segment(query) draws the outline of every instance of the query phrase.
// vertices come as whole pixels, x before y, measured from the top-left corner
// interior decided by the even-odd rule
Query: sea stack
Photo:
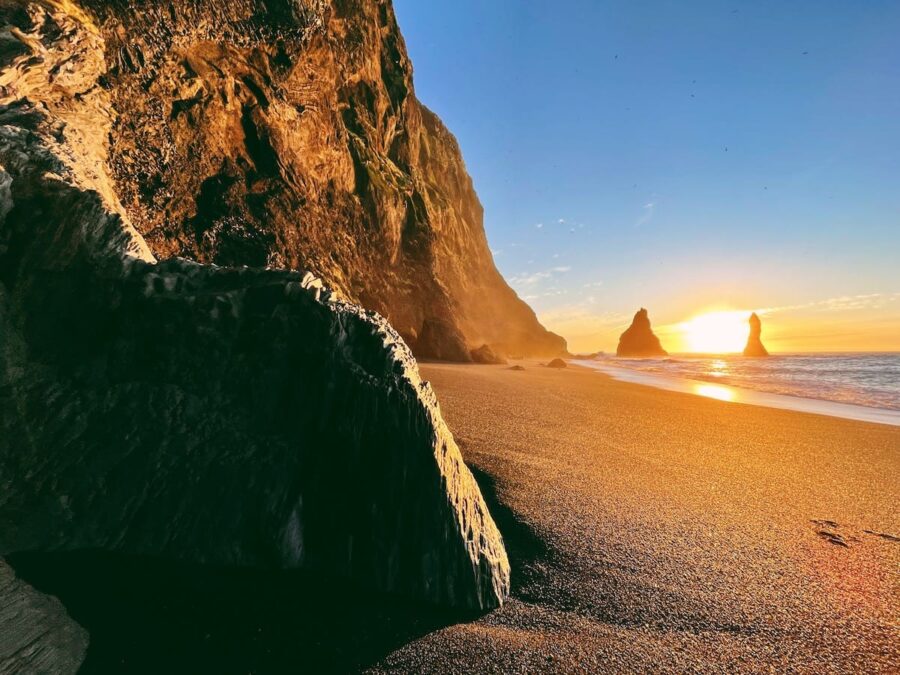
[[[657,336],[653,333],[646,308],[641,308],[635,315],[631,325],[620,337],[616,355],[622,357],[652,357],[667,356],[667,352],[663,349]]]
[[[750,315],[749,319],[750,331],[747,343],[743,351],[744,356],[759,357],[769,356],[768,352],[761,341],[761,320],[755,312]]]

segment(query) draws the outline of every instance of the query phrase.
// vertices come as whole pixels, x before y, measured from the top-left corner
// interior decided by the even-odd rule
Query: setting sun
[[[748,320],[749,312],[743,311],[720,311],[700,315],[685,322],[679,327],[688,350],[692,352],[718,354],[739,352],[744,348],[748,335]]]

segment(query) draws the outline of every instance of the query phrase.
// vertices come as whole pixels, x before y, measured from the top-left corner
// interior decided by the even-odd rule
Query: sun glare
[[[682,324],[681,328],[688,350],[692,352],[718,354],[741,352],[745,346],[749,332],[748,321],[749,312],[739,311],[721,311],[699,315]]]
[[[727,387],[713,384],[697,384],[694,388],[695,393],[702,396],[729,402],[735,400],[735,395],[733,390]]]

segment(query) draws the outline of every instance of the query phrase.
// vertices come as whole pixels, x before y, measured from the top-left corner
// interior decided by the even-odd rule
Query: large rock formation
[[[496,271],[483,229],[481,208],[454,137],[414,96],[410,63],[389,0],[187,0],[180,2],[121,0],[75,0],[65,3],[99,39],[107,68],[86,86],[105,90],[116,113],[110,135],[110,164],[116,189],[129,218],[158,258],[180,256],[207,263],[311,270],[343,296],[385,316],[420,357],[466,359],[470,349],[488,343],[507,353],[550,357],[566,352],[563,339],[546,331]],[[433,332],[426,341],[418,340],[425,327]]]
[[[667,352],[663,349],[659,340],[652,330],[647,310],[642,307],[635,315],[631,325],[620,337],[617,349],[617,356],[635,358],[657,357],[666,356]]]
[[[172,182],[203,174],[207,162],[196,154],[196,168],[170,154],[174,147],[148,138],[117,149],[117,180],[110,178],[108,146],[141,128],[134,116],[159,113],[174,123],[181,112],[159,110],[150,98],[144,113],[127,105],[128,86],[153,88],[166,80],[133,73],[131,66],[172,58],[190,83],[198,69],[215,78],[220,69],[206,57],[262,68],[216,92],[204,106],[237,106],[250,120],[265,107],[252,78],[283,62],[305,72],[299,43],[257,42],[259,32],[298,22],[309,13],[260,13],[263,3],[238,2],[204,18],[197,3],[159,5],[144,3],[146,18],[124,2],[110,3],[99,20],[72,3],[48,0],[0,5],[4,29],[0,81],[0,553],[95,548],[218,564],[321,570],[366,588],[401,593],[436,603],[482,609],[498,605],[509,589],[509,566],[499,533],[408,348],[382,316],[334,296],[309,274],[173,260],[158,263],[118,198],[137,199],[128,187],[143,190],[144,208],[132,210],[145,232],[153,212],[155,250],[166,255],[183,251],[168,247],[183,234],[176,198],[194,199],[157,180],[139,153],[161,151],[159,168]],[[280,188],[254,182],[267,171],[289,172],[283,156],[266,169],[261,149],[265,132],[249,123],[225,136],[247,141],[208,198],[222,217],[198,227],[210,248],[196,240],[196,258],[240,262],[216,251],[256,250],[256,238],[220,199],[233,167],[246,168],[247,196],[277,194]],[[247,36],[248,45],[186,42],[168,26]],[[152,45],[126,32],[120,17],[133,18],[132,30],[157,28]],[[258,109],[233,97],[237,88],[256,97]],[[214,137],[200,132],[195,154],[208,142],[215,157]],[[168,161],[186,175],[167,173]]]
[[[743,351],[744,356],[758,357],[769,355],[761,340],[761,320],[754,311],[749,318],[749,322],[750,330],[747,343]]]

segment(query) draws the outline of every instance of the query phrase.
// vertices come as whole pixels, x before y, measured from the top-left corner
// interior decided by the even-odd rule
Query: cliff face
[[[345,297],[384,315],[419,356],[465,355],[485,342],[507,353],[547,356],[565,352],[565,341],[541,327],[531,309],[516,296],[495,269],[482,225],[482,210],[453,135],[414,97],[411,66],[389,0],[188,0],[184,2],[82,0],[87,16],[104,42],[107,70],[94,84],[108,91],[116,114],[110,135],[110,166],[119,197],[131,220],[157,258],[181,256],[205,263],[309,269]],[[420,344],[418,339],[427,323],[441,331]]]
[[[626,357],[651,357],[666,356],[667,352],[663,349],[659,340],[652,330],[647,310],[642,307],[635,315],[632,323],[626,331],[621,335],[617,349],[617,356]]]
[[[744,356],[760,357],[769,355],[761,340],[761,320],[754,311],[749,318],[749,322],[750,330],[747,343],[743,351]]]
[[[140,177],[147,165],[130,164],[127,153],[109,154],[120,136],[111,130],[138,112],[117,112],[116,97],[123,94],[106,80],[109,54],[118,54],[124,63],[142,61],[137,43],[121,41],[112,49],[94,18],[69,2],[0,3],[0,20],[6,25],[0,75],[0,553],[96,548],[199,562],[326,571],[369,589],[401,593],[436,603],[479,609],[499,605],[509,588],[509,568],[502,541],[478,489],[407,346],[384,318],[327,292],[313,276],[289,271],[227,267],[174,259],[158,263],[119,198],[123,185],[151,190],[154,180],[125,179],[128,166]],[[259,238],[230,215],[221,215],[194,244],[220,262],[234,262],[226,252],[254,250]],[[232,157],[248,190],[277,191],[261,174],[264,155]],[[153,245],[160,254],[179,237],[160,225]],[[152,204],[130,211],[145,232]],[[252,143],[247,122],[244,151],[266,147],[260,130]],[[136,144],[132,152],[169,152],[169,146]],[[212,16],[189,15],[189,20],[213,32]],[[116,180],[110,176],[110,160],[119,162]],[[220,91],[217,106],[235,102]]]

